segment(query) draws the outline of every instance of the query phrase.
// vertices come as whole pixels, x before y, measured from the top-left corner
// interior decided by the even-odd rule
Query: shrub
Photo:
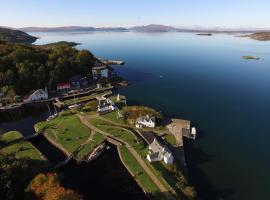
[[[156,122],[159,123],[161,123],[163,121],[163,117],[162,114],[151,108],[146,107],[142,106],[127,106],[123,108],[123,115],[126,122],[133,125],[135,124],[137,118],[143,116],[147,115],[152,116],[154,116],[156,118]]]
[[[98,102],[96,101],[91,101],[87,103],[86,103],[84,107],[80,109],[83,111],[86,112],[97,111],[98,106]]]

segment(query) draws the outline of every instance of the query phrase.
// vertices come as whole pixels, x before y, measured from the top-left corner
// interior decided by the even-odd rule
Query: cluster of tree
[[[50,173],[46,174],[39,174],[32,180],[30,184],[26,190],[28,193],[28,195],[32,195],[33,200],[34,199],[43,200],[83,200],[83,197],[74,191],[70,189],[67,189],[61,186],[59,176],[55,173]],[[32,198],[27,197],[30,199]]]
[[[50,45],[45,47],[39,46],[31,46],[0,41],[0,89],[5,88],[14,88],[16,94],[22,95],[39,88],[55,89],[57,83],[68,81],[73,75],[82,75],[91,78],[91,68],[94,64],[95,58],[92,53],[86,50],[78,50],[68,45]]]
[[[146,107],[142,106],[128,106],[124,107],[122,111],[123,111],[124,120],[128,123],[134,125],[136,121],[137,118],[139,117],[148,115],[156,118],[156,122],[159,124],[162,123],[164,118],[162,114],[151,108]]]
[[[15,199],[23,199],[24,195],[25,195],[24,190],[24,189],[32,178],[42,170],[44,170],[48,165],[49,164],[45,161],[38,161],[32,160],[28,158],[19,158],[21,159],[16,158],[14,154],[9,154],[1,153],[0,151],[0,199],[4,199],[8,200]]]
[[[64,188],[60,184],[60,180],[57,174],[53,173],[43,174],[42,172],[47,170],[49,165],[48,161],[40,161],[34,160],[27,158],[16,158],[14,154],[5,154],[0,152],[0,199],[11,200],[16,199],[37,200],[81,200],[84,198],[82,196],[72,190]]]

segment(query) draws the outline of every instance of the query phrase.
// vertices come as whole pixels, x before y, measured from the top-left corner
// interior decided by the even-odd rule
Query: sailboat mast
[[[49,112],[49,113],[51,117],[51,112],[49,104],[47,104],[47,105]]]

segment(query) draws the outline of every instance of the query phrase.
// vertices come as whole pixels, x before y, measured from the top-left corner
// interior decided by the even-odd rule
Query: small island
[[[249,38],[260,41],[270,41],[270,32],[256,32],[258,33],[254,33],[250,35],[248,35]]]
[[[259,60],[260,58],[252,56],[242,56],[243,59],[248,60]]]
[[[210,33],[199,33],[195,35],[202,36],[212,36],[214,34]]]

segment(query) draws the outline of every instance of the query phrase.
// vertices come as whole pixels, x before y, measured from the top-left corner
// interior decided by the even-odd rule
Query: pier
[[[173,134],[176,139],[176,143],[173,151],[175,159],[180,161],[182,168],[183,169],[186,174],[187,172],[187,170],[186,165],[187,167],[184,150],[183,137],[186,137],[190,135],[190,126],[191,122],[187,120],[177,119],[171,119],[171,122],[167,127],[170,133]]]
[[[123,65],[126,63],[124,61],[118,60],[108,60],[100,58],[97,59],[105,65]]]

